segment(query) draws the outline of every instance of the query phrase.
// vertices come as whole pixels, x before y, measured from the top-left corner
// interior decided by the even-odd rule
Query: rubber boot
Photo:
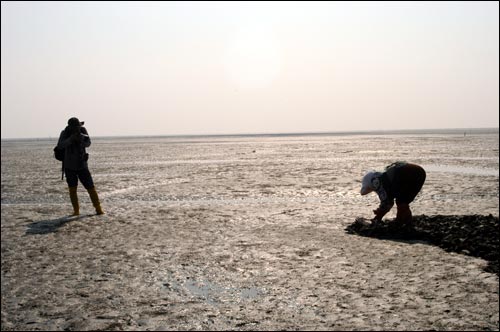
[[[70,198],[73,208],[73,216],[77,216],[80,214],[79,211],[79,205],[77,192],[77,188],[76,186],[74,187],[69,187],[69,190]]]
[[[104,214],[104,213],[101,207],[97,192],[96,193],[95,187],[93,187],[87,190],[88,192],[94,207],[96,209],[96,213],[97,215],[101,215]]]
[[[397,204],[397,210],[396,221],[400,224],[404,226],[409,227],[413,226],[412,213],[410,209],[409,204]]]

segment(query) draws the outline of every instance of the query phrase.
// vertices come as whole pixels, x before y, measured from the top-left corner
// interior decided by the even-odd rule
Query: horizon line
[[[99,135],[91,137],[98,139],[99,138],[184,138],[207,137],[238,137],[277,136],[311,136],[344,135],[385,135],[411,133],[438,133],[443,132],[450,133],[460,133],[470,131],[488,131],[499,132],[499,127],[473,127],[469,128],[455,128],[403,129],[390,129],[368,130],[327,131],[281,132],[255,133],[234,133],[212,134],[166,134],[140,135],[117,135],[101,136]],[[29,137],[7,138],[1,138],[1,141],[30,140],[53,140],[59,138],[56,136],[49,136],[47,137]]]

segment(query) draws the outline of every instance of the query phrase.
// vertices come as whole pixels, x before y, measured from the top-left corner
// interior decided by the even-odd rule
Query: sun
[[[230,43],[226,51],[224,63],[226,73],[229,79],[235,84],[237,88],[246,89],[250,89],[265,88],[269,87],[278,76],[281,69],[281,57],[277,41],[272,35],[263,30],[255,29],[248,29],[237,33],[234,41]]]

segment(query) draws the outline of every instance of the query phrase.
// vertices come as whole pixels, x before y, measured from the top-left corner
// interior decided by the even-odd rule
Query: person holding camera
[[[73,207],[73,216],[79,215],[79,203],[77,193],[78,179],[88,192],[94,207],[98,216],[104,214],[94,184],[92,177],[87,165],[88,155],[85,149],[90,146],[91,140],[85,127],[83,127],[84,122],[80,122],[77,117],[73,117],[68,120],[68,126],[61,132],[57,146],[65,151],[63,165],[67,183],[69,188],[70,199]]]

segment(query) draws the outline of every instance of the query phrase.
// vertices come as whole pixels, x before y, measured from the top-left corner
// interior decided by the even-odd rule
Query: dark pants
[[[394,191],[397,204],[408,204],[412,202],[415,198],[421,189],[424,183],[426,178],[426,174],[425,170],[421,167],[417,165],[413,164],[407,164],[397,169],[395,176],[394,182],[395,186]]]
[[[94,187],[94,185],[92,177],[88,169],[89,168],[85,168],[80,170],[72,170],[65,168],[65,170],[66,180],[69,187],[76,187],[78,184],[78,180],[81,180],[80,181],[86,189],[90,189]]]

